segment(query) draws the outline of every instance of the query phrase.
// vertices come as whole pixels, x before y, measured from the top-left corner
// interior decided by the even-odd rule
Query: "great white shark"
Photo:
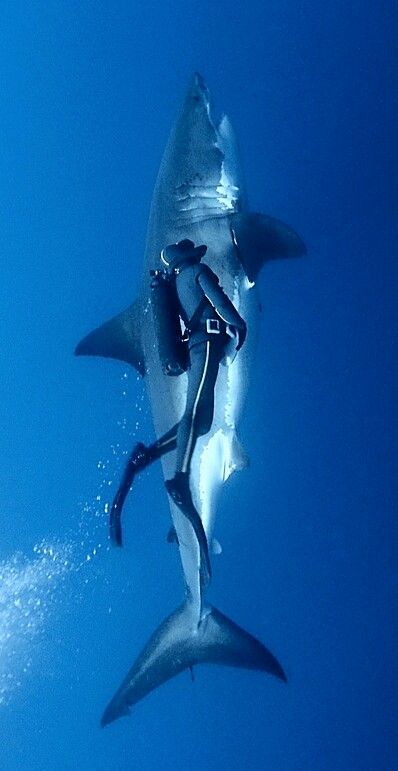
[[[150,293],[150,271],[160,268],[159,253],[166,245],[186,238],[208,247],[204,260],[219,277],[220,283],[247,324],[247,341],[233,361],[221,367],[216,385],[214,419],[210,432],[198,440],[193,457],[190,477],[192,496],[211,545],[213,536],[218,494],[232,472],[245,466],[246,459],[236,432],[248,386],[248,379],[255,352],[260,306],[255,284],[262,265],[269,259],[301,255],[306,251],[303,242],[293,229],[275,218],[248,211],[243,175],[235,136],[229,118],[224,115],[218,123],[212,117],[210,95],[202,76],[195,74],[190,83],[179,115],[171,132],[158,173],[149,216],[142,282],[137,299],[130,307],[86,336],[76,348],[76,355],[96,355],[114,358],[130,363],[145,379],[156,433],[159,437],[182,417],[186,394],[187,376],[171,377],[163,374],[154,332]],[[193,528],[173,502],[169,500],[182,566],[186,591],[186,601],[160,625],[146,645],[104,712],[102,719],[104,725],[129,712],[130,707],[158,686],[183,670],[199,663],[215,663],[266,671],[285,681],[285,674],[279,662],[263,644],[207,603],[201,579],[199,548]],[[175,451],[162,457],[164,479],[172,478],[175,466]]]

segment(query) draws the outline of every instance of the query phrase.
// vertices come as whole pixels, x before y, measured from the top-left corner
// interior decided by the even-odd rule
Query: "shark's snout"
[[[195,72],[193,76],[193,80],[195,85],[197,89],[208,93],[208,89],[204,79],[202,75],[200,73],[196,72]]]
[[[210,103],[210,93],[208,88],[203,77],[200,73],[196,72],[194,74],[188,90],[189,97],[193,102],[205,106],[208,110]]]

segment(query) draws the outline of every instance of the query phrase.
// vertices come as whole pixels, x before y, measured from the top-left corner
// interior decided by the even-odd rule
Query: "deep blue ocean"
[[[392,1],[255,0],[243,3],[198,1],[2,0],[0,24],[1,151],[0,158],[1,345],[0,728],[0,771],[394,771],[398,766],[397,713],[397,349],[398,175],[397,162],[398,10]],[[184,597],[177,551],[165,542],[170,518],[160,470],[152,466],[138,481],[125,509],[125,549],[109,548],[106,511],[132,443],[154,438],[144,385],[132,370],[111,360],[73,358],[74,345],[90,330],[131,303],[140,281],[149,203],[163,149],[192,72],[201,71],[212,93],[216,115],[227,112],[239,136],[251,210],[266,212],[291,224],[307,243],[307,257],[267,264],[258,283],[263,307],[260,344],[239,436],[252,460],[249,469],[232,477],[222,494],[216,532],[224,551],[215,559],[211,598],[218,607],[262,640],[276,653],[290,678],[287,685],[259,673],[205,666],[172,680],[136,706],[129,717],[100,730],[100,714],[153,629]]]

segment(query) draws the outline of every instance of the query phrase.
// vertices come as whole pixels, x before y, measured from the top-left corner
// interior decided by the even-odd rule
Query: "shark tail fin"
[[[141,339],[141,329],[142,303],[138,300],[125,310],[90,333],[80,341],[75,350],[75,355],[99,356],[117,359],[127,363],[134,367],[140,375],[144,376],[146,371]]]
[[[100,724],[104,726],[123,716],[128,714],[131,707],[159,686],[184,670],[201,664],[217,664],[266,672],[286,682],[287,678],[277,659],[262,643],[215,608],[210,606],[204,610],[199,625],[189,600],[165,620],[156,630],[145,646],[114,696],[106,708]]]

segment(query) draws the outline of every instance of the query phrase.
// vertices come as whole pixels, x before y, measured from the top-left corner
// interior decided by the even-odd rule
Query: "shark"
[[[237,140],[229,118],[225,115],[215,121],[209,90],[202,76],[196,72],[191,79],[166,146],[155,185],[149,216],[142,280],[136,299],[129,307],[88,334],[76,347],[76,355],[103,356],[127,362],[145,379],[156,435],[161,436],[182,417],[186,396],[187,376],[170,377],[163,373],[156,340],[149,287],[150,272],[159,268],[159,254],[166,245],[186,238],[208,246],[204,260],[217,275],[222,286],[247,324],[247,338],[244,346],[235,357],[231,356],[220,369],[215,389],[214,419],[210,431],[198,440],[192,460],[190,479],[192,496],[213,552],[221,551],[214,530],[220,491],[231,474],[247,466],[247,456],[240,443],[237,432],[245,401],[257,343],[260,307],[256,283],[263,263],[277,258],[299,256],[305,253],[305,245],[293,228],[273,217],[249,210]],[[101,724],[105,725],[130,712],[131,708],[149,693],[182,671],[204,662],[263,671],[285,682],[286,675],[279,661],[265,645],[207,602],[207,588],[201,579],[200,551],[193,527],[173,502],[169,500],[174,539],[178,546],[185,587],[185,600],[154,632],[104,711]],[[165,481],[174,475],[175,455],[175,450],[161,459]]]

